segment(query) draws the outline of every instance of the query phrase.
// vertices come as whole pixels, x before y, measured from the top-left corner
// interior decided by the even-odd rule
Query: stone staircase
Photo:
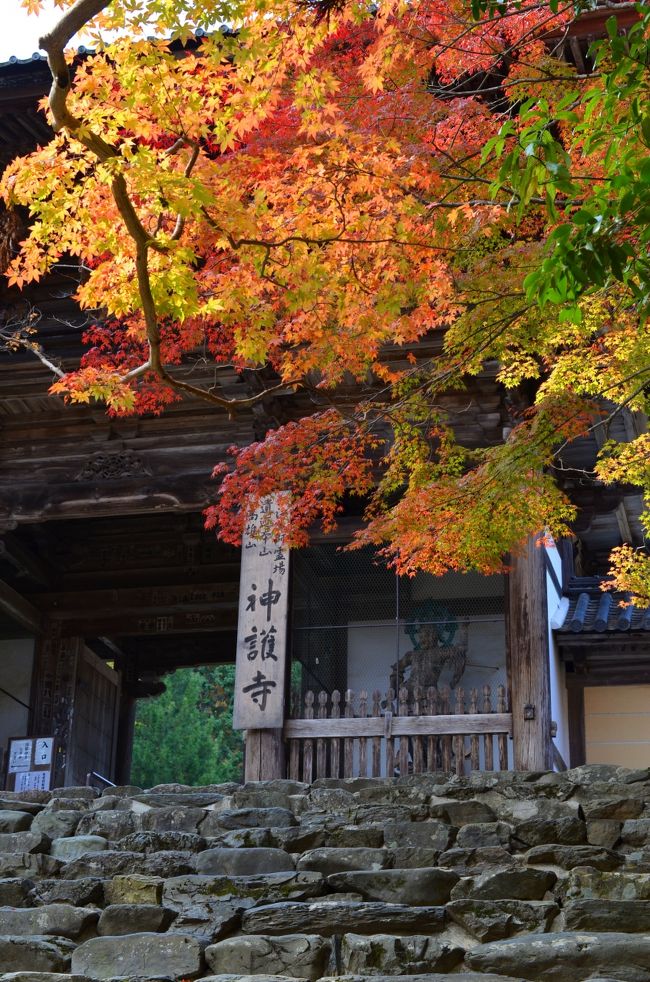
[[[101,794],[87,787],[18,794],[0,792],[0,982],[94,982],[98,980],[208,980],[262,982],[274,979],[393,978],[423,982],[512,982],[516,980],[650,982],[650,772],[610,767],[581,767],[563,774],[481,773],[462,779],[440,774],[383,779],[320,780],[310,786],[288,781],[193,788],[170,784],[145,791],[133,787],[111,788]]]

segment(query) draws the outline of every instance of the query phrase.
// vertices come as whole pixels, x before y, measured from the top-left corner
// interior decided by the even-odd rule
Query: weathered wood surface
[[[471,691],[468,702],[462,687],[452,695],[448,688],[415,690],[411,699],[407,688],[401,688],[397,696],[391,688],[382,704],[381,694],[377,689],[369,700],[367,692],[362,691],[357,702],[355,693],[349,690],[344,695],[344,707],[341,713],[341,693],[306,692],[301,717],[286,721],[283,732],[289,751],[289,777],[309,783],[318,777],[387,776],[401,774],[440,771],[462,774],[478,769],[495,769],[495,757],[501,770],[508,767],[508,738],[512,733],[512,715],[508,712],[505,686],[497,689],[497,712],[492,712],[492,694],[489,686],[484,686],[480,696],[476,688]]]
[[[513,557],[508,578],[508,616],[507,620],[509,671],[513,720],[514,765],[517,770],[535,771],[552,769],[551,721],[548,625],[546,603],[546,574],[543,547],[530,540],[524,552]]]
[[[430,735],[445,735],[500,734],[512,735],[512,713],[491,713],[475,716],[450,714],[438,716],[404,717],[392,716],[390,723],[390,737],[408,736],[419,737]],[[285,739],[314,739],[340,737],[354,739],[361,739],[386,735],[384,719],[364,718],[344,719],[339,720],[327,719],[302,719],[288,720],[284,727]]]
[[[285,767],[284,746],[281,729],[257,730],[246,730],[244,777],[245,781],[271,780],[285,777]]]
[[[234,729],[281,729],[284,719],[287,623],[289,592],[289,548],[273,538],[273,527],[278,515],[280,504],[278,496],[268,496],[261,501],[256,511],[250,515],[243,536],[239,601],[233,722]]]

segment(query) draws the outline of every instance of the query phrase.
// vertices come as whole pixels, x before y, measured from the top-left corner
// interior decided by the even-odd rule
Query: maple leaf
[[[331,530],[346,494],[355,493],[368,504],[367,525],[358,540],[380,546],[399,570],[501,569],[504,554],[544,524],[557,536],[567,532],[575,510],[553,476],[558,446],[583,436],[607,400],[644,415],[650,409],[645,374],[650,373],[647,191],[650,121],[643,108],[650,13],[640,8],[624,40],[613,22],[595,55],[597,77],[581,78],[555,48],[574,11],[534,0],[496,5],[455,0],[390,0],[376,10],[352,0],[317,7],[288,0],[181,0],[111,0],[91,27],[120,34],[77,65],[71,90],[48,107],[57,133],[51,144],[9,165],[0,183],[3,200],[30,210],[29,229],[7,269],[8,284],[20,288],[47,275],[64,257],[75,257],[85,270],[76,298],[84,308],[105,311],[106,323],[88,331],[81,364],[51,389],[69,402],[101,401],[114,414],[159,411],[185,393],[234,412],[231,400],[168,369],[204,357],[242,372],[261,368],[272,386],[306,390],[314,412],[269,433],[264,441],[237,450],[208,520],[231,543],[241,534],[242,502],[287,489],[291,503],[284,521],[294,544],[304,543],[315,519]],[[505,395],[500,407],[509,436],[501,446],[464,445],[439,406],[488,370]],[[604,447],[596,469],[601,480],[636,483],[650,501],[647,440]],[[618,553],[618,578],[641,592],[646,566]],[[226,20],[233,29],[202,36],[197,27]],[[512,408],[523,383],[532,391],[528,407]],[[71,59],[60,49],[48,51],[52,63]],[[21,0],[25,8],[38,14],[41,0]]]

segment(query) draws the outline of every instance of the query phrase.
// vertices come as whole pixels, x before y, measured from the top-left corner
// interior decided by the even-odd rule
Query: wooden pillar
[[[508,658],[513,722],[514,766],[516,770],[532,771],[552,769],[549,650],[544,549],[531,539],[523,552],[512,558],[508,584],[507,623]]]
[[[285,766],[285,756],[282,729],[248,729],[245,734],[245,755],[244,778],[245,782],[278,779],[286,777]]]
[[[30,722],[30,733],[36,736],[54,736],[57,749],[57,756],[53,774],[53,787],[62,787],[69,783],[68,767],[71,749],[71,738],[74,709],[78,661],[83,642],[79,637],[60,637],[60,625],[56,622],[48,622],[42,637],[37,640],[35,648],[35,667],[34,676],[35,684],[32,694],[32,712]]]
[[[115,761],[115,780],[118,785],[126,785],[130,783],[130,775],[132,759],[136,706],[136,699],[124,688],[120,696],[117,726],[117,735]]]

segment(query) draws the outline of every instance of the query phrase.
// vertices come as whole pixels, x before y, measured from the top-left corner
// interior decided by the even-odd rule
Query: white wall
[[[564,664],[561,661],[553,630],[552,623],[561,620],[565,604],[561,604],[562,599],[548,571],[546,575],[550,680],[551,696],[551,717],[557,724],[557,735],[554,742],[567,766],[571,766],[569,755],[568,705]],[[562,567],[560,553],[554,544],[546,544],[545,550],[561,585],[562,579]]]
[[[0,686],[28,705],[30,700],[34,647],[34,640],[30,638],[12,640],[0,640]],[[0,748],[3,764],[9,738],[27,734],[28,720],[29,713],[27,709],[0,691]]]

